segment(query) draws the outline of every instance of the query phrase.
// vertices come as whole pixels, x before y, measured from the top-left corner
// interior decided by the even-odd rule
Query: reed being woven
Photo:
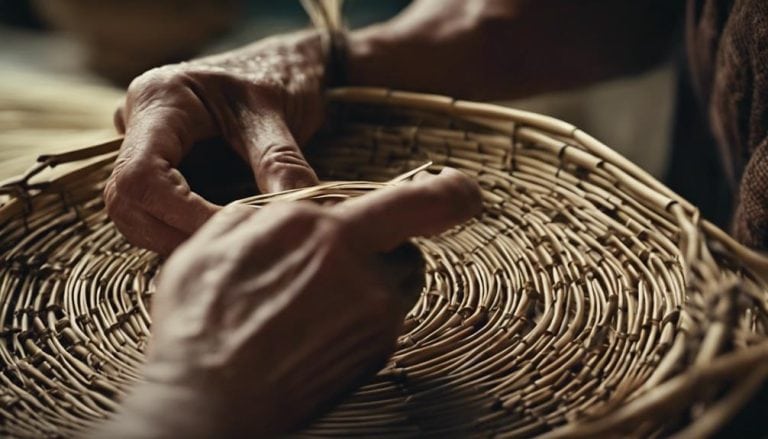
[[[768,260],[741,246],[697,214],[698,210],[598,141],[569,124],[540,115],[490,105],[456,101],[445,97],[363,88],[331,90],[328,127],[307,151],[310,161],[326,180],[349,180],[281,194],[260,196],[242,201],[256,206],[276,200],[354,196],[387,183],[380,183],[431,160],[433,169],[451,165],[475,177],[483,189],[484,212],[477,218],[438,237],[417,240],[427,259],[426,288],[408,318],[395,355],[373,380],[301,434],[309,436],[359,435],[364,436],[473,435],[574,437],[602,434],[641,436],[676,433],[683,437],[700,437],[716,430],[734,415],[768,374]],[[2,320],[0,351],[0,435],[17,437],[74,436],[108,415],[138,376],[149,332],[153,277],[161,262],[155,255],[127,244],[106,217],[100,195],[120,141],[44,158],[35,171],[1,189],[11,198],[0,209],[0,313]],[[74,170],[46,180],[44,168],[70,161],[84,161]]]

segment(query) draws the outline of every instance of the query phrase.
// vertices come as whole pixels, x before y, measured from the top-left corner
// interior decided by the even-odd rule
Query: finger
[[[217,131],[206,106],[189,85],[189,80],[183,75],[175,75],[167,69],[156,69],[139,77],[130,84],[124,105],[118,108],[115,116],[125,127],[125,135],[118,159],[118,163],[129,163],[133,160],[144,160],[148,158],[154,158],[175,168],[190,149],[193,143],[213,136]]]
[[[139,156],[130,158],[117,164],[112,177],[105,188],[105,200],[114,220],[115,204],[128,204],[153,216],[158,220],[187,234],[193,233],[218,211],[219,207],[207,201],[192,191],[180,172],[158,157]]]
[[[190,190],[189,186],[176,167],[193,142],[199,140],[202,132],[188,126],[193,120],[181,115],[179,110],[172,108],[149,106],[143,110],[134,112],[129,118],[125,137],[114,173],[116,196],[138,206],[160,221],[187,234],[193,233],[217,211],[218,207]]]
[[[187,109],[183,106],[179,107],[164,104],[159,98],[156,103],[142,104],[131,103],[120,113],[126,125],[125,138],[121,149],[120,156],[152,156],[161,158],[176,167],[189,150],[194,142],[202,140],[213,135],[214,131],[210,125],[210,121],[206,121],[204,115],[193,114],[199,112]]]
[[[482,206],[479,188],[475,182],[460,172],[446,167],[439,175],[404,184],[400,186],[380,190],[339,204],[333,207],[347,224],[353,241],[368,250],[383,252],[393,249],[410,237],[436,234],[465,221],[480,212]]]
[[[249,115],[243,122],[242,142],[247,152],[259,189],[263,192],[274,192],[316,185],[318,181],[317,176],[306,160],[284,120],[280,114],[275,113]]]
[[[146,183],[147,190],[140,196],[141,206],[145,211],[159,220],[188,234],[194,233],[216,213],[222,208],[209,202],[196,193],[192,192],[188,184],[180,172],[164,163],[153,172]]]
[[[180,231],[163,223],[135,207],[125,205],[117,208],[119,210],[113,214],[113,222],[117,228],[130,244],[150,250],[165,256],[170,255],[188,236]]]

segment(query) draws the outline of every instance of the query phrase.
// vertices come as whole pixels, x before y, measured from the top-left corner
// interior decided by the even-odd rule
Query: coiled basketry
[[[768,262],[698,216],[697,209],[598,141],[569,124],[542,115],[437,96],[367,88],[348,88],[329,91],[328,126],[308,149],[308,157],[323,179],[336,182],[302,190],[241,200],[256,206],[276,200],[354,196],[388,183],[381,183],[430,161],[433,169],[451,165],[476,178],[483,190],[485,212],[471,221],[437,237],[416,240],[427,260],[426,288],[408,318],[395,355],[377,377],[299,435],[434,436],[478,435],[571,437],[604,435],[701,437],[717,430],[741,408],[768,375]],[[0,418],[0,436],[74,436],[108,416],[131,383],[137,381],[149,332],[153,277],[162,262],[155,254],[127,245],[103,212],[101,192],[120,141],[41,158],[39,164],[17,180],[1,187],[6,199],[0,210]]]

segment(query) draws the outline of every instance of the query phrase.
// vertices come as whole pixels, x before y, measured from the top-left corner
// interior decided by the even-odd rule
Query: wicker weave
[[[351,180],[275,195],[259,196],[242,202],[259,205],[280,199],[348,198],[390,183],[381,183],[427,162],[436,170],[447,164],[476,177],[483,189],[485,211],[477,218],[440,236],[416,241],[427,257],[426,289],[408,317],[395,355],[378,375],[302,435],[435,435],[566,436],[679,434],[683,437],[700,437],[717,429],[741,407],[768,374],[767,259],[741,246],[698,215],[694,207],[598,141],[569,124],[540,115],[484,104],[456,101],[444,97],[365,88],[349,88],[330,91],[329,124],[307,152],[311,162],[326,180]],[[1,436],[75,435],[115,410],[119,398],[139,376],[150,327],[149,309],[159,257],[128,245],[105,216],[100,193],[120,142],[115,142],[46,158],[26,176],[1,188],[10,198],[0,209],[0,312],[2,316],[0,406]],[[73,161],[78,165],[53,176],[47,167]]]

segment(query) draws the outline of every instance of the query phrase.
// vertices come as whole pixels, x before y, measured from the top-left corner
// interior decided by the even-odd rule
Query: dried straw
[[[767,259],[743,247],[698,215],[697,209],[600,142],[567,123],[533,113],[436,96],[366,88],[331,90],[328,127],[308,150],[308,157],[324,179],[348,180],[280,194],[264,195],[241,201],[258,206],[278,200],[352,197],[391,183],[380,183],[431,160],[433,170],[450,165],[475,177],[483,189],[485,211],[476,218],[437,237],[416,240],[427,260],[426,288],[407,318],[396,354],[376,377],[303,433],[308,436],[369,435],[403,436],[472,434],[517,437],[541,434],[552,437],[611,435],[700,437],[712,433],[734,415],[768,374]],[[127,388],[138,379],[149,331],[153,277],[161,262],[154,254],[128,246],[105,216],[100,193],[120,141],[45,159],[34,177],[2,187],[14,197],[0,208],[0,299],[1,333],[0,436],[75,435],[110,414]],[[45,166],[88,158],[88,164],[46,180]]]

